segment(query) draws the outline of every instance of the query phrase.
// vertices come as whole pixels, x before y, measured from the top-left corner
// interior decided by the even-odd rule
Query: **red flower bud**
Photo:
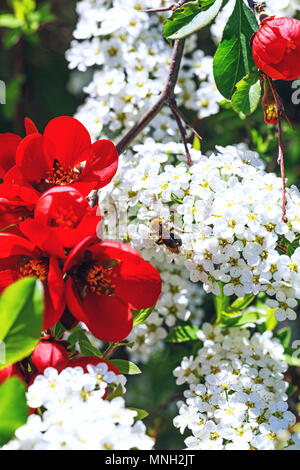
[[[56,342],[45,341],[41,341],[38,345],[33,352],[32,356],[32,360],[35,366],[38,370],[42,374],[47,367],[52,367],[58,370],[59,372],[67,366],[68,362],[68,354],[65,348],[60,344]]]
[[[277,18],[273,16],[263,20],[260,27],[253,40],[252,49],[254,60],[258,68],[271,78],[289,81],[298,78],[300,74],[300,21],[289,17]]]
[[[0,371],[0,384],[2,383],[6,380],[12,377],[17,377],[24,381],[24,378],[19,368],[16,364],[13,364],[6,367]]]

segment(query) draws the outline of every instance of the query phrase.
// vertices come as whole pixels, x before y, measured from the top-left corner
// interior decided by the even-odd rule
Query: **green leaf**
[[[285,327],[277,332],[276,337],[278,338],[285,349],[289,347],[291,341],[292,333],[292,332],[290,327]]]
[[[213,20],[218,13],[222,5],[222,0],[195,0],[197,1],[192,1],[185,4],[176,10],[172,15],[165,23],[163,29],[163,33],[165,38],[174,40],[183,38],[203,28]]]
[[[286,363],[291,366],[300,367],[300,349],[298,348],[286,348],[285,351],[285,355]]]
[[[140,324],[146,320],[150,315],[153,311],[155,307],[155,305],[147,309],[143,309],[138,311],[132,311],[134,321],[133,322],[133,326],[136,326]]]
[[[0,446],[6,444],[9,440],[13,438],[16,429],[24,425],[26,422],[28,414],[28,409],[25,395],[26,387],[17,377],[13,377],[3,383],[0,387]]]
[[[102,353],[95,347],[92,344],[88,338],[84,330],[80,329],[81,330],[77,330],[78,338],[81,354],[84,356],[90,356],[92,355],[100,358],[102,357]]]
[[[250,73],[256,67],[252,55],[250,44],[250,38],[258,29],[258,24],[254,14],[244,2],[243,0],[236,0],[235,8],[225,27],[222,40],[218,48],[214,58],[214,75],[217,87],[221,94],[227,99],[231,99],[235,89],[235,85],[244,77]]]
[[[222,315],[221,320],[221,322],[217,325],[222,328],[239,327],[244,325],[248,323],[255,323],[260,320],[260,319],[265,318],[265,314],[258,312],[248,311],[250,312],[245,312],[244,314],[237,316],[230,316]]]
[[[12,28],[10,29],[21,27],[23,23],[20,19],[17,19],[14,15],[10,14],[1,14],[0,17],[0,27]]]
[[[110,401],[117,397],[123,397],[124,395],[123,387],[120,383],[106,398],[107,401]]]
[[[233,108],[237,113],[241,113],[246,116],[252,114],[256,109],[260,101],[261,95],[261,87],[259,77],[259,72],[252,72],[246,76],[239,82],[236,85],[236,90],[232,97],[232,104]]]
[[[218,316],[228,307],[229,303],[230,300],[228,296],[226,296],[223,292],[223,284],[220,282],[218,282],[220,293],[218,296],[214,296],[214,303],[216,312]]]
[[[275,317],[275,313],[276,309],[267,308],[267,318],[265,323],[266,325],[267,330],[272,331],[276,326],[278,322],[277,321]]]
[[[137,412],[137,416],[134,419],[135,421],[140,420],[142,420],[146,418],[149,414],[149,413],[144,410],[136,408],[130,407],[129,408],[129,409]]]
[[[235,300],[231,305],[224,309],[226,313],[236,313],[236,314],[240,313],[251,304],[252,301],[254,300],[255,296],[254,294],[247,294],[243,297],[240,297]]]
[[[117,367],[122,374],[133,375],[139,374],[142,372],[141,371],[138,366],[133,363],[129,361],[118,359],[113,359],[108,361],[113,364],[116,368]]]
[[[60,339],[66,331],[63,325],[59,322],[57,322],[56,325],[51,328],[53,334],[56,339]]]
[[[196,136],[195,135],[193,142],[193,149],[200,151],[201,149],[201,143],[200,139]]]
[[[199,328],[195,326],[184,325],[186,326],[180,326],[171,331],[165,339],[166,342],[179,343],[190,341],[198,340],[197,333],[199,330]]]
[[[42,284],[37,279],[29,278],[25,278],[13,284],[6,289],[2,295],[0,301],[0,343],[3,342],[5,347],[5,363],[0,365],[0,369],[23,359],[30,354],[39,342],[42,328],[44,304],[43,299],[43,291]]]

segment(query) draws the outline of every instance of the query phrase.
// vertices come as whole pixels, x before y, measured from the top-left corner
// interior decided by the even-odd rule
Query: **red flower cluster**
[[[48,124],[43,134],[38,133],[36,127],[28,118],[25,122],[27,136],[23,139],[12,134],[0,134],[0,292],[13,282],[23,277],[32,276],[41,280],[44,286],[45,298],[44,330],[49,329],[63,316],[73,315],[78,321],[83,321],[95,336],[106,341],[121,341],[130,333],[133,323],[132,311],[150,307],[157,303],[161,290],[161,280],[158,272],[147,262],[143,260],[137,251],[122,243],[101,241],[96,237],[97,227],[101,220],[95,209],[90,207],[86,198],[91,190],[98,190],[109,183],[117,170],[118,155],[114,144],[106,139],[92,144],[88,132],[80,122],[70,117],[61,117],[53,120]],[[66,363],[60,347],[42,343],[34,355],[40,370],[44,367],[40,357],[46,358],[46,363]]]
[[[300,77],[300,21],[289,17],[277,18],[273,16],[263,20],[260,27],[253,40],[252,47],[253,57],[256,64],[259,69],[271,78],[289,81]]]

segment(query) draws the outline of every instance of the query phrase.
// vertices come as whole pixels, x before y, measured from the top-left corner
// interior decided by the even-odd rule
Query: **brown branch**
[[[177,106],[176,102],[174,98],[170,98],[168,102],[168,104],[172,111],[177,114],[177,115],[185,124],[191,131],[199,140],[202,140],[202,138],[199,134],[194,128],[187,120],[181,112]]]
[[[166,85],[159,97],[157,101],[152,107],[129,131],[119,142],[116,147],[119,154],[122,154],[135,139],[143,130],[156,116],[167,102],[170,97],[172,97],[177,81],[183,54],[185,40],[181,39],[174,42],[174,48]]]
[[[285,178],[284,155],[283,151],[282,132],[282,116],[284,113],[284,109],[280,98],[277,92],[272,79],[269,76],[268,79],[274,98],[276,105],[278,118],[278,157],[277,161],[280,166],[282,181],[283,192],[282,203],[282,218],[284,222],[287,222],[286,211],[286,206],[287,202],[286,197],[286,183]]]
[[[150,9],[142,10],[142,12],[149,13],[166,12],[170,11],[174,11],[180,8],[185,3],[191,0],[181,0],[176,3],[174,3],[167,7],[163,7],[154,9]]]
[[[194,164],[193,163],[189,150],[186,139],[186,133],[184,128],[182,124],[182,122],[180,118],[175,111],[173,107],[170,107],[176,121],[181,137],[185,150],[185,151],[189,165],[191,166]]]

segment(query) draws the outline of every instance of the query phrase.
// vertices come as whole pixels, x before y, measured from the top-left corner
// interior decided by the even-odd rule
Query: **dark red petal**
[[[43,328],[48,329],[57,323],[62,315],[65,308],[64,283],[62,273],[58,261],[55,257],[51,257],[49,261],[49,270],[46,283],[44,283],[45,287],[45,303],[46,305],[44,319],[44,324]]]
[[[15,165],[16,159],[16,151],[18,146],[22,139],[18,136],[10,133],[0,134],[0,178],[3,178],[8,171]]]
[[[129,334],[132,329],[133,323],[132,313],[128,305],[118,298],[113,296],[98,295],[88,292],[82,301],[77,293],[75,283],[68,279],[66,289],[66,299],[68,307],[73,315],[81,321],[83,321],[94,335],[104,341],[109,341],[116,342],[125,339]]]
[[[20,272],[13,269],[4,269],[3,271],[2,263],[0,260],[0,293],[2,293],[4,289],[8,288],[7,287],[21,278],[21,276]]]
[[[156,304],[161,293],[161,278],[159,272],[149,263],[140,258],[129,257],[127,261],[124,261],[119,264],[116,271],[118,274],[115,290],[115,294],[125,302],[131,305],[134,310],[138,310],[151,307]]]
[[[90,236],[80,241],[72,250],[69,254],[65,263],[63,272],[66,273],[74,266],[82,263],[84,259],[86,251],[90,249],[91,245],[92,246],[99,241],[98,240],[97,236]]]
[[[92,154],[91,158],[87,162],[85,168],[80,177],[78,181],[79,183],[89,181],[95,182],[94,189],[99,189],[107,185],[111,181],[117,170],[118,166],[118,154],[115,145],[111,141],[107,140],[100,140],[92,145]]]
[[[57,159],[65,169],[73,167],[85,159],[81,155],[90,149],[91,145],[90,135],[86,129],[77,119],[67,116],[63,116],[54,119],[48,123],[43,135],[48,138],[52,143],[54,147],[50,147],[46,143],[46,153],[50,156],[52,160]]]
[[[85,372],[87,372],[87,365],[91,364],[92,365],[96,366],[100,363],[104,363],[107,364],[109,371],[113,372],[117,375],[121,374],[120,373],[119,369],[109,362],[102,359],[98,357],[92,356],[86,356],[84,357],[76,357],[69,361],[68,366],[69,367],[82,367]]]
[[[26,133],[27,136],[33,134],[38,133],[38,131],[34,123],[30,118],[27,117],[26,116],[24,120]]]
[[[59,258],[65,258],[65,254],[64,249],[59,239],[57,239],[54,232],[46,226],[39,223],[32,219],[28,219],[18,225],[22,233],[31,241],[43,251],[51,255],[55,256]]]
[[[28,240],[19,236],[5,233],[0,233],[0,258],[6,258],[10,256],[21,255],[25,255],[34,257],[37,256],[38,252],[37,248]]]
[[[47,173],[52,169],[52,165],[50,160],[46,156],[43,149],[45,140],[43,136],[35,133],[26,137],[22,141],[18,147],[16,155],[16,164],[20,169],[22,176],[26,181],[33,182],[38,182],[42,179],[44,179],[47,177]]]

